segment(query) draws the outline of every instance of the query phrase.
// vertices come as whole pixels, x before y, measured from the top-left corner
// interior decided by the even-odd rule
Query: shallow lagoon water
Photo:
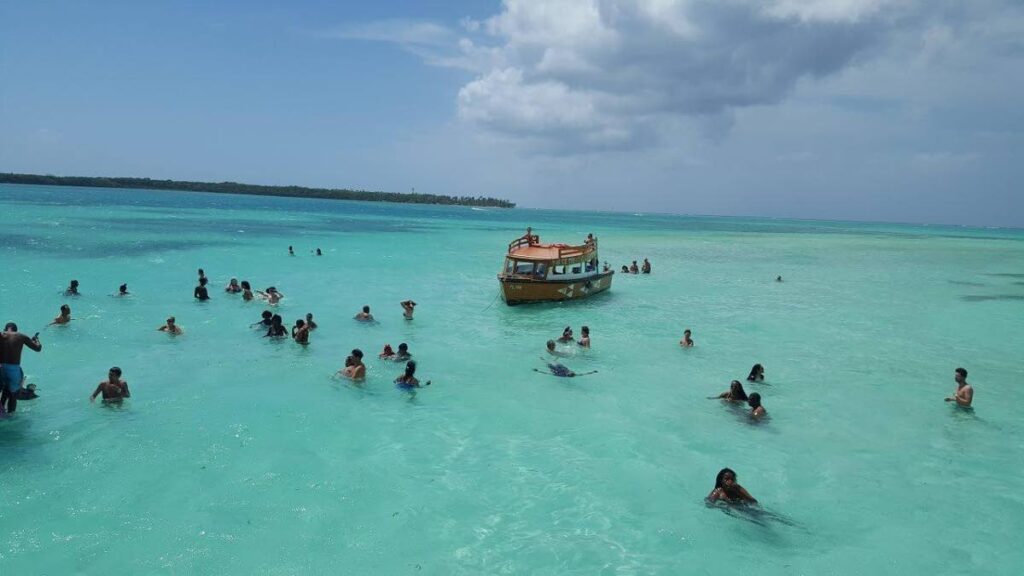
[[[30,333],[42,329],[43,353],[24,352],[23,366],[41,394],[0,425],[0,573],[435,574],[1013,574],[1024,564],[1017,537],[1024,528],[1024,426],[1020,417],[1024,304],[1024,233],[1020,230],[398,205],[181,193],[2,185],[0,191],[7,226],[0,234],[0,315]],[[503,249],[530,224],[547,241],[577,241],[593,231],[612,266],[650,257],[652,276],[615,275],[612,291],[585,302],[510,308],[495,299]],[[247,327],[264,307],[221,292],[231,276],[278,288],[288,296],[278,309],[289,325],[310,311],[320,323],[308,347],[265,339]],[[599,372],[573,381],[541,375],[543,344],[567,325],[592,327],[594,350],[563,361],[572,368]],[[736,469],[741,483],[781,520],[742,517],[707,508],[702,501],[723,465]],[[746,388],[761,393],[771,421],[753,426],[737,410],[705,397],[722,392],[757,361],[766,366],[767,383]],[[409,398],[390,384],[402,367],[375,359],[383,345],[405,341],[434,385]],[[116,363],[134,392],[121,409],[88,403],[88,394]],[[976,389],[975,411],[963,412],[941,401],[953,391],[952,371],[963,365]],[[367,352],[368,380],[359,387],[331,376],[354,346]],[[196,304],[191,296],[199,266],[211,277],[212,301]],[[71,326],[44,328],[65,301],[74,309]],[[154,331],[172,313],[187,332],[177,339]],[[362,326],[350,317],[367,303],[380,321]],[[419,303],[414,321],[404,322],[398,302],[410,297]],[[71,278],[80,279],[83,296],[68,300],[60,294]],[[697,347],[683,351],[677,343],[684,328],[692,328]],[[110,297],[126,281],[132,297]]]

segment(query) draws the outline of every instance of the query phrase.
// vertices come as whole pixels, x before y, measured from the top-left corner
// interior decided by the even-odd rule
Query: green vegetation
[[[311,188],[296,186],[267,186],[225,182],[215,183],[120,177],[87,177],[0,173],[0,183],[42,185],[142,189],[201,192],[291,197],[298,197],[365,201],[514,208],[515,204],[510,201],[488,197],[450,196],[427,194],[362,191],[358,190]]]

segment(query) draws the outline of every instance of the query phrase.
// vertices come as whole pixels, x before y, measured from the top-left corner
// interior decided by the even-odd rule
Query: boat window
[[[509,274],[513,273],[514,267],[515,262],[511,259],[506,259],[505,267],[505,271],[508,275]]]
[[[515,261],[515,273],[527,275],[532,274],[533,270],[533,263],[531,262]]]
[[[551,272],[552,274],[557,275],[564,274],[565,272],[565,266],[563,265],[558,265],[553,267],[552,266]]]
[[[575,274],[579,274],[581,271],[581,266],[574,266],[572,269],[572,273]]]
[[[539,263],[536,268],[535,277],[540,278],[544,278],[546,275],[547,265],[544,263]]]

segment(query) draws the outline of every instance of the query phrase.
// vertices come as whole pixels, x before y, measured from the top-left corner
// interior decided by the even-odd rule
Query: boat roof
[[[525,260],[557,260],[569,258],[574,258],[583,256],[593,251],[594,247],[589,245],[577,246],[573,246],[565,244],[526,244],[510,248],[507,256]]]

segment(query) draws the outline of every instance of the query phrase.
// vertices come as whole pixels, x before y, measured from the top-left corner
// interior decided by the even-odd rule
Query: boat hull
[[[507,305],[513,306],[519,304],[573,300],[582,299],[608,290],[611,286],[613,272],[606,272],[585,278],[579,278],[571,280],[539,280],[518,276],[498,275],[502,296]]]

